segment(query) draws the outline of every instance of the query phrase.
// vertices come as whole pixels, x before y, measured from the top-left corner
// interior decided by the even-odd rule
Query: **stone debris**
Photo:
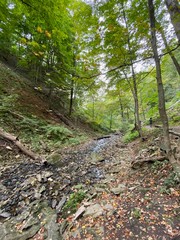
[[[103,209],[100,204],[94,204],[88,207],[87,208],[84,214],[84,216],[91,216],[95,218],[96,217],[103,215],[103,211],[104,213]]]
[[[18,163],[16,158],[10,163],[0,166],[0,240],[25,240],[30,239],[37,234],[41,234],[43,228],[43,235],[46,240],[59,240],[64,239],[63,234],[71,229],[71,224],[65,220],[59,224],[57,219],[61,219],[64,205],[65,205],[69,195],[74,192],[82,191],[86,193],[86,198],[84,203],[76,212],[72,221],[77,221],[81,216],[85,217],[90,216],[94,218],[102,215],[106,212],[113,212],[112,205],[107,205],[101,206],[100,204],[91,202],[93,199],[103,192],[108,191],[108,186],[115,178],[113,174],[107,174],[104,169],[116,168],[120,166],[120,161],[114,161],[112,157],[106,153],[102,154],[98,152],[106,148],[106,144],[113,145],[118,136],[112,138],[104,139],[93,142],[80,151],[68,151],[63,154],[58,152],[51,154],[48,158],[47,164],[40,164],[24,156],[18,155]],[[100,141],[100,145],[96,146]],[[96,151],[92,150],[96,147]],[[99,182],[100,184],[95,184]]]
[[[119,184],[118,187],[114,188],[113,187],[110,191],[116,195],[118,195],[124,192],[126,192],[124,191],[128,188],[123,184]]]

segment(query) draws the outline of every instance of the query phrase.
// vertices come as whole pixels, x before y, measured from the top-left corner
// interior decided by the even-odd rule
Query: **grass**
[[[84,198],[85,198],[86,194],[84,191],[80,190],[77,192],[75,192],[70,195],[69,200],[68,200],[63,208],[63,215],[66,216],[70,214],[75,213],[79,204],[81,203]]]

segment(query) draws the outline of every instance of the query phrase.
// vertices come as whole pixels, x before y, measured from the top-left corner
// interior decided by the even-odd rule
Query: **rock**
[[[86,209],[84,206],[81,206],[77,211],[75,214],[73,221],[74,221],[80,217],[81,216],[82,216]]]
[[[55,208],[57,204],[57,200],[55,199],[53,199],[52,202],[52,208]]]
[[[75,189],[82,189],[86,186],[83,184],[79,184],[72,187]]]
[[[61,165],[61,160],[62,158],[60,154],[55,152],[53,153],[47,158],[47,162],[54,165],[59,166]]]
[[[60,236],[59,227],[57,223],[57,215],[55,214],[51,215],[52,213],[52,212],[51,210],[49,215],[48,213],[47,220],[48,221],[46,225],[45,223],[45,227],[47,230],[47,238],[45,239],[50,240],[59,240],[63,239],[61,235]]]
[[[118,195],[124,192],[127,188],[124,184],[119,184],[117,188],[112,188],[110,191],[116,195]]]
[[[111,173],[119,173],[122,169],[122,167],[120,166],[112,166],[114,167],[110,168],[108,172]]]
[[[48,178],[52,176],[54,174],[52,172],[48,172],[46,171],[42,173],[43,178]]]
[[[42,175],[41,174],[37,174],[36,176],[38,181],[41,182],[42,182]]]
[[[37,192],[35,192],[34,197],[36,199],[40,199],[41,197],[41,193]]]
[[[30,185],[34,186],[37,181],[37,178],[30,176],[32,177],[30,177],[24,181],[21,185],[23,185],[21,186],[26,188],[29,184]]]
[[[90,157],[91,158],[90,162],[93,164],[97,164],[96,163],[104,161],[104,157],[99,154],[100,153],[93,152]]]
[[[6,191],[6,187],[2,184],[0,182],[0,190],[4,192]]]
[[[42,186],[39,191],[39,193],[41,193],[45,191],[46,189],[46,187],[44,186]]]
[[[34,216],[29,216],[27,220],[23,226],[22,226],[21,230],[25,230],[28,229],[34,225],[38,225],[39,221],[38,219],[33,217]]]
[[[113,174],[106,174],[105,176],[105,180],[104,180],[101,182],[105,184],[108,183],[116,181],[115,180],[115,178]]]
[[[26,240],[32,237],[37,233],[40,228],[40,224],[39,226],[38,224],[31,227],[26,231],[21,231],[17,232],[12,223],[7,222],[6,224],[0,225],[0,240]]]
[[[2,212],[1,214],[0,212],[0,217],[4,218],[8,218],[11,217],[11,214],[7,212]]]
[[[107,205],[103,206],[104,209],[108,211],[110,211],[114,210],[114,207],[110,204],[105,204]]]
[[[56,207],[56,210],[58,214],[61,210],[67,199],[66,195],[65,197],[64,195],[59,203]]]
[[[103,213],[103,208],[99,205],[101,204],[95,204],[90,206],[86,209],[86,210],[84,214],[84,216],[90,216],[94,217],[94,218],[102,215]]]
[[[65,231],[68,226],[68,221],[66,220],[64,220],[60,226],[60,234],[62,235]]]

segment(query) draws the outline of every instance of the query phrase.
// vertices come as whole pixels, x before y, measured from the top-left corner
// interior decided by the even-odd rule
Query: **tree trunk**
[[[70,101],[69,112],[69,116],[71,116],[73,107],[73,103],[74,89],[74,82],[72,79],[71,83],[71,87],[70,96]]]
[[[92,118],[94,122],[95,119],[95,100],[94,96],[92,97],[93,101],[92,112]]]
[[[120,89],[118,95],[119,99],[120,111],[120,112],[122,120],[124,120],[124,109],[121,99]]]
[[[124,19],[128,34],[127,38],[127,42],[130,58],[131,66],[131,70],[133,81],[133,95],[134,99],[135,113],[135,128],[137,128],[138,132],[140,137],[142,137],[142,132],[140,119],[139,110],[138,93],[137,87],[136,74],[135,74],[133,62],[132,57],[132,52],[130,40],[128,25],[125,12],[124,8],[122,5],[123,9],[123,15]]]
[[[165,34],[161,26],[160,28],[160,32],[165,46],[168,51],[171,58],[178,73],[180,76],[180,65],[177,60],[173,53],[174,52],[171,52],[167,41],[166,38]]]
[[[113,114],[111,112],[110,117],[110,131],[112,128],[112,124],[113,118]]]
[[[178,0],[165,0],[165,3],[166,5],[171,18],[171,21],[173,25],[176,35],[178,39],[179,45],[180,43],[180,5]]]
[[[157,49],[156,29],[155,22],[154,7],[153,0],[148,0],[149,10],[150,25],[151,33],[151,39],[152,49],[154,54],[154,58],[156,67],[156,75],[158,92],[159,108],[159,112],[163,127],[163,133],[165,150],[170,161],[174,169],[178,172],[180,169],[180,167],[175,160],[172,154],[170,142],[169,133],[169,126],[168,119],[165,106],[165,100],[164,91],[161,73],[161,69],[160,62]]]

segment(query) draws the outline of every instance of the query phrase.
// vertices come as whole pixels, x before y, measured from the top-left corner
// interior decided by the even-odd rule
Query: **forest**
[[[99,240],[119,239],[180,240],[180,229],[178,223],[178,204],[180,176],[180,7],[179,0],[25,0],[0,0],[0,181],[0,240],[21,240],[95,239]]]

